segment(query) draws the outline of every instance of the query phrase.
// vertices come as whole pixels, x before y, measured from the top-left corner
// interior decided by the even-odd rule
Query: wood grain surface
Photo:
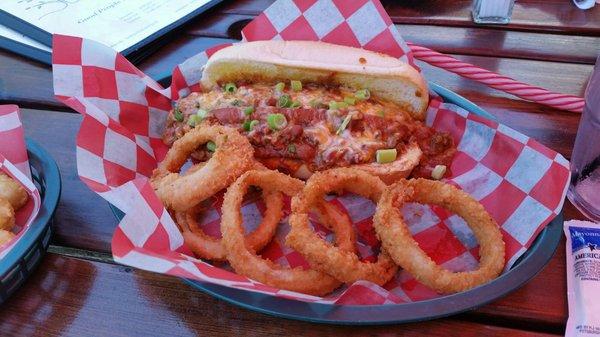
[[[588,11],[583,11],[574,6],[572,2],[560,0],[520,0],[515,2],[511,20],[508,25],[490,26],[503,30],[519,30],[543,32],[557,32],[562,34],[585,35],[597,35],[600,31],[600,11],[596,10]],[[427,24],[432,23],[449,26],[477,26],[471,19],[472,0],[429,0],[419,1],[415,0],[398,2],[392,0],[383,2],[385,7],[394,22]]]
[[[233,335],[266,336],[300,335],[319,336],[450,336],[538,336],[563,335],[567,314],[564,239],[548,265],[531,281],[510,295],[470,312],[444,319],[412,324],[372,327],[345,327],[307,323],[275,318],[237,307],[199,292],[178,279],[116,265],[110,261],[110,241],[117,222],[105,201],[87,188],[78,178],[75,159],[75,139],[82,117],[53,99],[51,67],[0,51],[0,103],[15,103],[20,105],[27,135],[48,150],[58,163],[63,180],[63,192],[55,220],[52,253],[48,254],[35,274],[16,295],[0,308],[0,336],[229,336]],[[390,1],[382,2],[406,40],[450,54],[460,59],[534,85],[569,94],[582,95],[600,47],[600,7],[585,12],[576,9],[569,0],[520,0],[516,3],[511,24],[503,26],[474,25],[470,16],[471,0],[424,0]],[[519,99],[420,62],[426,79],[444,86],[471,100],[491,113],[501,122],[537,140],[570,158],[580,116]],[[167,87],[173,67],[207,47],[239,40],[241,28],[274,0],[227,1],[169,36],[168,44],[157,43],[155,52],[137,65],[143,71]],[[582,214],[567,201],[564,210],[564,219],[583,219]]]
[[[574,63],[594,64],[600,47],[600,36],[578,36],[532,31],[508,31],[485,26],[465,27],[454,27],[430,25],[401,23],[396,25],[405,40],[430,48],[443,53],[486,56],[555,61]],[[240,31],[255,15],[216,13],[206,20],[199,20],[190,26],[186,33],[194,36],[215,37],[235,39],[239,40],[241,36]],[[183,36],[178,40],[182,41],[190,38]]]
[[[22,107],[34,107],[60,109],[67,109],[54,99],[51,71],[49,66],[17,56],[11,52],[5,51],[0,49],[0,103],[5,103],[18,104]]]
[[[205,294],[183,283],[179,279],[116,265],[86,261],[48,253],[37,272],[29,279],[21,290],[0,308],[0,335],[7,336],[173,336],[318,336],[421,336],[444,337],[460,332],[460,336],[511,336],[522,337],[554,335],[471,322],[467,318],[455,319],[440,319],[427,322],[389,326],[352,327],[317,324],[281,319],[239,308]]]
[[[600,31],[600,11],[596,10],[581,11],[568,1],[560,0],[520,0],[515,3],[510,24],[506,25],[488,25],[501,30],[518,30],[580,35],[592,35],[597,36]],[[471,16],[472,0],[409,0],[405,1],[383,0],[382,3],[394,23],[429,24],[444,26],[462,26],[467,27],[480,26],[473,23]],[[221,8],[221,12],[232,14],[257,15],[273,3],[273,0],[241,0],[234,3],[228,3]]]

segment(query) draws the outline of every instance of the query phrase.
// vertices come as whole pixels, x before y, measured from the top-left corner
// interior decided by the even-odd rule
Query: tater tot
[[[12,206],[14,210],[17,210],[24,206],[27,203],[28,197],[27,191],[16,181],[5,174],[0,173],[0,198],[6,199]]]
[[[0,197],[0,229],[6,230],[10,230],[14,227],[15,223],[15,215],[14,210],[10,203],[5,199]]]

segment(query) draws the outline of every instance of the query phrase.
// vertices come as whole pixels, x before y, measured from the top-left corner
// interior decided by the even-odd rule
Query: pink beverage
[[[598,58],[585,93],[585,107],[580,122],[571,159],[571,170],[572,174],[571,181],[567,195],[570,201],[586,216],[595,221],[600,221],[600,56]]]

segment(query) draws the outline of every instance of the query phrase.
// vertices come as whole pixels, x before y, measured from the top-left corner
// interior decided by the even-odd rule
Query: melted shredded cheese
[[[327,110],[326,120],[317,122],[310,126],[305,127],[303,132],[313,140],[317,147],[317,156],[316,161],[328,162],[331,155],[352,162],[358,161],[362,162],[374,160],[374,154],[377,149],[385,148],[385,142],[378,139],[376,130],[351,131],[347,129],[337,135],[336,131],[347,113],[357,116],[368,114],[388,119],[403,120],[410,118],[393,104],[386,102],[380,102],[374,99],[356,101],[355,105],[350,105],[345,113],[335,110]],[[260,106],[265,106],[270,98],[279,98],[283,93],[276,90],[273,85],[261,84],[250,84],[248,85],[241,85],[233,92],[226,92],[218,88],[208,92],[192,94],[179,102],[179,108],[186,117],[199,109],[203,109],[209,112],[215,109],[237,107]],[[286,82],[285,94],[289,95],[292,102],[299,102],[302,108],[314,108],[315,102],[319,102],[321,106],[326,105],[331,101],[341,102],[345,97],[354,97],[354,90],[346,88],[331,88],[313,85],[305,85],[302,90],[297,92],[290,90],[290,85]],[[240,118],[244,118],[243,113]]]

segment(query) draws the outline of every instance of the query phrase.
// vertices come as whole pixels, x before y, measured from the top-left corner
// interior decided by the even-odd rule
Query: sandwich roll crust
[[[338,85],[356,89],[368,89],[373,96],[390,101],[409,113],[415,119],[424,120],[429,98],[427,85],[419,72],[410,65],[390,56],[362,49],[312,41],[257,41],[237,44],[220,50],[212,55],[205,67],[201,82],[203,87],[209,89],[226,82],[234,82],[240,78],[253,82],[272,82],[294,80]]]

